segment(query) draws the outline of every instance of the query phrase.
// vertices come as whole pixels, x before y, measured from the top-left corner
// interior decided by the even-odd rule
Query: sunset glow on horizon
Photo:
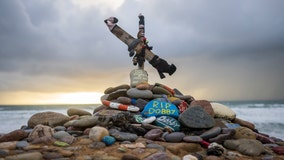
[[[128,1],[124,0],[80,0],[62,1],[46,0],[42,1],[24,0],[2,0],[0,6],[0,105],[75,104],[101,104],[100,99],[106,89],[124,84],[129,84],[131,70],[138,68],[132,63],[133,57],[129,57],[128,47],[111,33],[104,20],[114,15],[118,20],[117,24],[135,38],[139,29],[139,20],[138,16],[141,12],[145,17],[145,32],[149,46],[153,46],[152,52],[170,64],[174,64],[178,70],[172,75],[166,74],[166,78],[160,79],[157,69],[146,60],[144,68],[148,75],[148,83],[152,85],[158,83],[177,89],[185,95],[191,95],[197,100],[201,99],[214,101],[233,100],[284,100],[284,87],[282,87],[284,79],[283,68],[284,50],[283,46],[284,34],[284,22],[282,16],[284,12],[284,1],[206,1],[181,0],[164,2],[160,0],[149,3],[141,0]]]
[[[100,98],[102,95],[101,93],[95,92],[76,92],[72,93],[60,93],[54,94],[50,97],[46,99],[38,100],[38,103],[43,104],[96,104],[101,103]]]
[[[5,97],[0,97],[1,104],[0,105],[42,105],[59,104],[97,104],[101,103],[100,98],[103,94],[98,92],[83,92],[57,93],[40,93],[22,92],[18,92],[20,93],[15,93],[7,94],[7,97],[14,97],[14,101],[11,101],[11,99],[4,100],[7,98]]]

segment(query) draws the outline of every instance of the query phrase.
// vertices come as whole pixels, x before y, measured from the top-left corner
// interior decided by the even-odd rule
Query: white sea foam
[[[63,105],[65,106],[58,106],[60,107],[54,106],[4,106],[0,107],[0,123],[1,121],[0,129],[0,133],[7,133],[17,129],[20,129],[22,125],[27,125],[27,123],[30,117],[36,113],[50,111],[60,113],[67,115],[67,109],[72,107],[79,108],[83,109],[90,112],[92,114],[95,107],[96,106],[75,105],[77,106],[67,106]]]
[[[232,109],[232,110],[236,112],[238,118],[254,123],[258,131],[278,138],[284,139],[284,102],[274,101],[276,102],[266,102],[256,101],[254,102],[219,102],[228,106]],[[0,133],[6,133],[18,129],[23,125],[27,125],[28,119],[34,114],[39,112],[52,111],[60,113],[67,115],[67,108],[72,107],[81,108],[92,113],[96,105],[76,105],[72,106],[27,106],[0,106],[0,123],[1,121],[0,129]]]

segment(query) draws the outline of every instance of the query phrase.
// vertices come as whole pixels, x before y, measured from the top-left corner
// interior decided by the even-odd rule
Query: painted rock
[[[216,119],[217,118],[221,118],[230,120],[234,120],[236,117],[236,113],[231,109],[229,107],[219,103],[211,103],[211,105],[214,111]]]
[[[102,142],[103,142],[108,146],[109,146],[115,143],[116,141],[114,137],[110,136],[105,136],[104,138],[103,136]]]
[[[136,87],[137,84],[142,83],[147,83],[148,81],[148,74],[145,70],[141,69],[135,69],[131,71],[130,74],[130,83],[131,87]]]
[[[191,107],[186,110],[181,114],[180,114],[179,118],[178,118],[181,123],[185,126],[191,128],[211,128],[215,125],[215,121],[214,120],[202,107],[198,106],[193,106],[195,107]]]
[[[185,136],[186,135],[182,132],[174,132],[170,133],[164,136],[164,137],[167,143],[168,142],[181,142]]]
[[[179,131],[180,129],[180,122],[174,118],[169,116],[161,116],[157,118],[155,122],[155,126],[156,125],[163,128],[168,128],[172,130],[173,131]]]
[[[53,145],[61,147],[66,147],[70,146],[68,143],[59,141],[55,141],[53,144]]]
[[[157,119],[156,118],[155,116],[148,117],[146,118],[141,115],[135,115],[133,116],[136,122],[139,123],[147,123],[148,124],[153,122]]]
[[[176,118],[179,116],[179,111],[175,105],[171,103],[167,102],[157,101],[158,100],[153,100],[149,102],[148,102],[141,113],[143,116],[147,117],[154,116],[158,117],[159,116],[170,116]]]
[[[153,94],[150,90],[140,90],[136,88],[132,88],[128,90],[127,91],[127,95],[132,98],[137,98],[148,99],[152,98]]]
[[[126,105],[119,103],[109,101],[105,100],[104,100],[101,102],[105,105],[110,107],[111,108],[120,110],[124,111],[128,111],[137,112],[140,110],[139,108],[133,105]]]

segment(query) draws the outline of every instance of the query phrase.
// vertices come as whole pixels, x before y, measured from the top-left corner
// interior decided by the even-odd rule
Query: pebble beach
[[[20,128],[8,133],[4,133],[0,135],[0,160],[21,160],[28,159],[39,160],[43,159],[66,160],[94,160],[98,159],[123,160],[137,160],[141,159],[152,160],[160,159],[179,160],[217,160],[222,159],[237,160],[254,159],[265,160],[284,159],[284,142],[282,139],[265,134],[258,131],[254,124],[244,119],[240,119],[237,114],[226,105],[206,100],[199,100],[190,95],[181,92],[177,89],[160,83],[150,84],[144,82],[133,85],[123,84],[107,88],[101,98],[102,104],[91,113],[83,109],[75,108],[70,108],[66,110],[66,114],[48,111],[36,113],[30,117],[27,123]]]

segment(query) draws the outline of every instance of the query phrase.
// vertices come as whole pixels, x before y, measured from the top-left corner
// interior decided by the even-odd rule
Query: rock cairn
[[[260,133],[252,123],[238,118],[233,110],[223,104],[207,101],[209,100],[197,100],[193,97],[189,95],[185,95],[177,89],[173,89],[165,85],[157,83],[152,85],[145,83],[139,83],[133,87],[125,84],[114,87],[107,88],[101,98],[102,104],[93,110],[93,114],[78,108],[69,108],[66,115],[60,113],[50,112],[42,112],[34,114],[28,121],[26,125],[14,131],[0,136],[0,160],[21,160],[28,159],[39,160],[44,159],[71,160],[75,159],[82,160],[107,159],[140,160],[138,159],[154,160],[159,159],[168,160],[200,160],[204,159],[208,160],[229,159],[227,160],[258,159],[266,160],[275,159],[284,159],[284,141],[278,138],[273,137]]]

